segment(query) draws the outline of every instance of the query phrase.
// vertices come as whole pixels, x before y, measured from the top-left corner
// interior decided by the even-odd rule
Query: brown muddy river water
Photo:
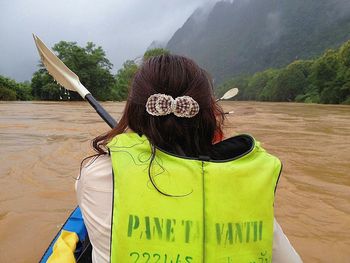
[[[222,103],[226,110],[235,110],[234,114],[229,116],[226,126],[226,134],[249,133],[256,137],[268,151],[278,156],[284,164],[284,168],[277,192],[277,200],[275,205],[276,217],[290,240],[305,262],[350,262],[350,106],[337,106],[273,103],[235,102]],[[90,139],[108,129],[86,102],[69,103],[59,102],[2,102],[0,106],[0,262],[37,262],[59,228],[76,204],[74,189],[75,178],[78,174],[80,161],[90,153]],[[120,116],[123,108],[123,103],[105,103],[106,108],[116,117]]]

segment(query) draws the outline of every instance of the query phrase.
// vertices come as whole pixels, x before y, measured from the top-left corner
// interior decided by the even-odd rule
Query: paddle
[[[233,88],[229,90],[221,97],[222,98],[216,100],[216,102],[223,100],[231,99],[232,98],[237,95],[239,91],[238,88]],[[234,111],[224,112],[225,115],[229,115],[234,113]]]
[[[227,100],[232,98],[237,95],[239,91],[238,88],[233,88],[229,90],[222,96],[222,97],[216,100],[216,102],[223,100]]]
[[[73,72],[40,40],[40,38],[33,34],[33,37],[40,56],[43,63],[50,75],[62,86],[68,90],[74,91],[79,93],[81,97],[88,101],[90,104],[104,121],[112,128],[116,126],[117,122],[99,103],[85,87],[81,83],[78,76]]]

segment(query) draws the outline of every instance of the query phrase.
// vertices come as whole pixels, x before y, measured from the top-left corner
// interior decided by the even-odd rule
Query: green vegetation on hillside
[[[280,69],[270,69],[247,76],[241,76],[230,79],[218,87],[218,93],[222,94],[231,88],[236,87],[240,89],[240,94],[236,98],[240,100],[282,101],[280,102],[290,101],[312,103],[343,104],[350,104],[350,40],[336,50],[329,49],[319,58],[312,60],[297,60],[285,67]]]

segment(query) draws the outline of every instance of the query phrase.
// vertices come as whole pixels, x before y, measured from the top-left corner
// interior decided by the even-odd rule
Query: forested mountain
[[[283,102],[296,102],[315,103],[338,104],[346,104],[350,105],[350,40],[342,45],[339,49],[327,49],[327,51],[316,59],[302,60],[295,60],[286,67],[277,69],[269,69],[250,75],[241,75],[228,80],[218,87],[216,91],[218,95],[222,95],[228,90],[232,88],[239,88],[240,92],[235,99],[242,100],[276,101]]]
[[[328,48],[334,48],[339,46],[350,38],[350,0],[235,0],[233,1],[223,1],[216,3],[212,9],[208,11],[201,9],[196,10],[180,29],[176,32],[167,44],[167,48],[174,53],[186,55],[193,58],[210,72],[216,80],[216,84],[222,83],[224,79],[243,74],[248,74],[263,70],[267,68],[284,66],[295,60],[313,58],[321,54]]]

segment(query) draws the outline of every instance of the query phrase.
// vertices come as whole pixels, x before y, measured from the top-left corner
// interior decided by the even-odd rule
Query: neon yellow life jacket
[[[196,159],[176,156],[158,149],[150,169],[151,149],[150,143],[145,136],[141,137],[135,133],[127,133],[116,136],[108,145],[114,171],[114,187],[111,244],[111,262],[160,263],[199,263],[203,262],[216,263],[235,263],[239,262],[250,263],[271,262],[273,235],[273,214],[274,193],[281,168],[281,163],[277,158],[269,154],[249,135],[240,135],[251,141],[249,150],[239,156],[224,160],[211,160],[207,158]],[[150,172],[158,191],[153,185],[149,177]],[[158,190],[169,195],[161,194]],[[237,136],[230,139],[235,140]]]

